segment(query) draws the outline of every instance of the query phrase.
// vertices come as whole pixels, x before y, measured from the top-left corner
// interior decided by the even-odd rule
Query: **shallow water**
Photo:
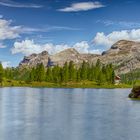
[[[127,98],[127,97],[131,89],[76,89],[42,88],[0,88],[0,140],[139,140],[140,138],[140,101],[134,101]]]

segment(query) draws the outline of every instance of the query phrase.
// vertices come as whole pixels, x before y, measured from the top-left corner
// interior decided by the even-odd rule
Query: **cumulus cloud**
[[[89,53],[89,49],[88,51],[89,47],[89,43],[88,45],[87,41],[81,41],[83,42],[79,42],[74,45],[73,48],[75,48],[78,52],[83,53]]]
[[[22,8],[39,8],[44,7],[42,5],[32,4],[27,3],[29,4],[25,3],[27,4],[24,3],[21,3],[10,0],[0,0],[0,5],[8,7]]]
[[[61,51],[60,50],[66,49],[69,47],[66,45],[53,45],[52,43],[42,44],[43,45],[35,43],[33,40],[26,40],[19,42],[15,42],[13,48],[11,49],[12,53],[12,54],[21,53],[25,55],[29,55],[33,53],[39,53],[43,51],[47,51],[51,54]]]
[[[94,36],[93,42],[95,45],[104,46],[108,48],[109,47],[115,43],[116,42],[120,40],[124,40],[122,39],[136,41],[140,41],[140,29],[131,29],[133,30],[128,30],[114,31],[108,34],[106,34],[103,32],[98,32],[95,37]]]
[[[4,68],[10,67],[11,63],[10,61],[4,61],[3,60],[2,65]]]
[[[0,19],[0,40],[11,39],[13,39],[19,37],[19,31],[21,27],[19,26],[11,26],[11,22],[13,22],[11,20],[7,21],[9,20]]]
[[[65,12],[73,12],[82,11],[86,11],[99,8],[104,7],[105,7],[101,2],[95,1],[97,2],[84,2],[74,3],[68,7],[63,8],[58,10],[58,11]]]
[[[32,40],[26,40],[19,42],[15,42],[14,45],[11,50],[12,54],[22,53],[22,54],[26,55],[26,56],[31,54],[34,53],[39,53],[43,51],[48,51],[50,55],[51,54],[54,54],[66,49],[70,48],[74,48],[81,53],[99,53],[99,51],[98,50],[94,50],[90,49],[90,47],[86,41],[84,41],[77,43],[72,46],[70,46],[66,44],[55,45],[51,43],[42,44],[38,44],[36,43]]]

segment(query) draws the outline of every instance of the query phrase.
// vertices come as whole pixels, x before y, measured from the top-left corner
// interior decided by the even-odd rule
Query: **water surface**
[[[140,140],[140,101],[133,101],[127,98],[130,89],[77,89],[41,88],[0,88],[0,140]]]

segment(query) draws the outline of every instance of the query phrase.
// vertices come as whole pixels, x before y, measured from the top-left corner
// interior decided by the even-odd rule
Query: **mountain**
[[[25,56],[23,60],[20,62],[19,66],[22,67],[33,67],[37,65],[39,63],[43,63],[47,68],[48,64],[49,63],[53,63],[51,64],[56,65],[63,66],[65,62],[68,62],[73,61],[76,65],[80,65],[83,61],[90,62],[91,59],[95,59],[95,63],[100,55],[94,54],[80,54],[77,50],[73,48],[70,48],[60,52],[53,55],[49,55],[48,52],[44,51],[41,53],[37,54],[33,54],[29,56]]]
[[[125,40],[121,40],[117,42],[113,45],[111,47],[108,51],[103,52],[101,57],[100,58],[103,63],[108,64],[106,63],[111,63],[115,65],[117,67],[116,72],[119,73],[127,73],[136,69],[139,69],[140,67],[140,42],[129,41]]]
[[[68,48],[70,49],[67,49],[63,51],[60,51],[62,52],[56,54],[52,56],[50,56],[50,58],[54,63],[55,64],[62,66],[67,60],[67,62],[72,61],[77,65],[81,64],[83,61],[89,62],[91,58],[96,58],[100,55],[90,54],[80,54],[77,50],[73,48]]]
[[[31,56],[25,56],[23,60],[20,62],[19,67],[33,67],[37,65],[39,63],[43,63],[45,67],[46,66],[47,66],[48,61],[49,57],[49,55],[47,51],[43,51],[42,53],[36,54],[35,53],[30,55]]]
[[[51,61],[52,66],[53,65],[58,65],[63,66],[65,62],[73,61],[77,66],[79,65],[84,61],[91,63],[96,63],[97,59],[100,59],[103,64],[104,64],[112,63],[116,68],[116,73],[126,73],[136,69],[139,69],[140,67],[140,42],[137,42],[125,40],[121,40],[112,45],[110,49],[104,52],[100,55],[94,54],[82,54],[73,48],[70,48],[53,55],[49,55],[47,51],[43,51],[42,53],[38,54],[33,54],[29,56],[25,57],[24,57],[23,61],[20,62],[19,66],[22,67],[33,67],[37,65],[39,63],[43,63],[46,68]]]

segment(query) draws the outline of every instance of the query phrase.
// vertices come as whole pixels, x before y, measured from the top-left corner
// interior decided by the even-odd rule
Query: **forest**
[[[0,83],[1,83],[6,79],[10,81],[11,80],[21,81],[25,81],[26,83],[30,83],[35,81],[40,82],[60,83],[66,83],[71,81],[75,82],[84,81],[94,81],[98,84],[96,85],[101,85],[105,83],[110,84],[114,84],[114,80],[115,74],[112,64],[105,65],[101,64],[100,60],[97,60],[96,64],[94,65],[84,61],[83,62],[79,67],[75,66],[74,61],[66,62],[63,67],[58,66],[58,65],[45,68],[43,64],[41,63],[36,66],[37,67],[27,68],[5,68],[5,70],[2,66],[2,64],[0,64]]]

